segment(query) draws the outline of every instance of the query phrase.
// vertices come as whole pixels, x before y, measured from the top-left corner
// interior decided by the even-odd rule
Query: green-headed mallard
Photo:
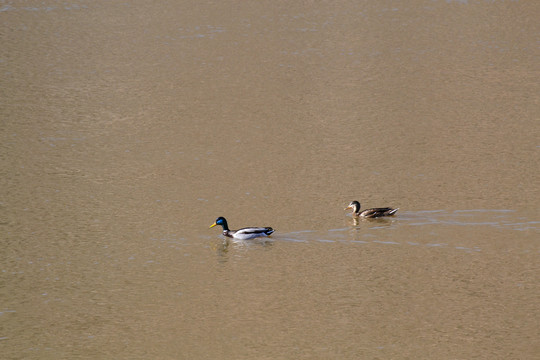
[[[211,228],[217,225],[221,225],[223,229],[223,235],[225,236],[243,240],[256,238],[259,237],[265,237],[271,235],[274,231],[274,229],[270,227],[248,227],[237,230],[230,230],[228,226],[227,220],[223,217],[218,217],[214,223],[209,227]]]
[[[345,210],[349,209],[353,209],[352,215],[358,217],[370,218],[374,218],[386,216],[392,216],[399,210],[388,207],[380,208],[373,208],[360,211],[361,207],[360,203],[357,201],[352,201]]]

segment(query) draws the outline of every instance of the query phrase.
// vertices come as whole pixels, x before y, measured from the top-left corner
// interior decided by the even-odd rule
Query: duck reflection
[[[392,224],[395,220],[391,218],[386,217],[374,218],[366,218],[353,216],[349,221],[354,227],[364,226],[368,228],[377,228],[388,227],[392,225]]]
[[[222,257],[222,261],[226,261],[229,255],[229,251],[236,249],[236,250],[240,250],[247,251],[252,248],[260,248],[269,249],[273,247],[274,243],[272,240],[261,238],[247,241],[243,240],[233,240],[226,238],[219,242],[220,243],[216,243],[211,247],[221,259]]]

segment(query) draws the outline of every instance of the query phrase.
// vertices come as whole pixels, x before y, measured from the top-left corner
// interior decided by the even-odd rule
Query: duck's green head
[[[217,225],[221,225],[222,226],[224,230],[226,230],[228,229],[228,225],[226,219],[223,217],[218,217],[216,220],[210,227],[211,228]]]

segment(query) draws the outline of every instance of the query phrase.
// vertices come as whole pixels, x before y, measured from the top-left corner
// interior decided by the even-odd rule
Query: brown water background
[[[341,2],[283,1],[0,1],[0,7],[0,351],[2,359],[539,359],[540,349],[539,182],[540,152],[540,1],[345,1]],[[207,229],[217,216],[226,216],[232,228],[269,225],[276,229],[272,242],[225,242],[218,229]],[[356,222],[342,210],[354,198],[366,206],[399,206],[397,216],[388,220]]]

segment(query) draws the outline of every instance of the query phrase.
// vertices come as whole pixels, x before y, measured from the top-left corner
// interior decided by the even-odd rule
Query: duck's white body
[[[247,227],[237,230],[224,230],[223,235],[237,239],[244,240],[251,239],[259,237],[266,237],[272,234],[275,231],[270,227]]]
[[[220,216],[209,228],[213,227],[217,225],[221,225],[223,229],[223,235],[229,237],[241,240],[246,240],[255,238],[262,237],[270,236],[274,231],[274,229],[270,227],[247,227],[237,230],[230,230],[226,219]]]

